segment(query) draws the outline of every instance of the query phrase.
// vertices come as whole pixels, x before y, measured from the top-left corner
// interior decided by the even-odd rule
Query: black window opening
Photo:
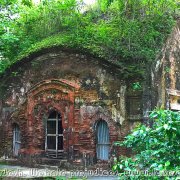
[[[18,125],[16,124],[14,124],[13,129],[13,154],[14,156],[18,156],[19,155],[19,151],[21,146],[21,140],[20,129]]]
[[[45,146],[46,156],[50,157],[51,158],[61,158],[63,151],[63,130],[61,114],[55,111],[51,112],[47,120],[46,127],[46,139]]]

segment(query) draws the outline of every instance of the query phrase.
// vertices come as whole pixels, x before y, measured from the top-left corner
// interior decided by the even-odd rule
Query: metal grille
[[[52,112],[47,120],[46,125],[46,139],[45,146],[46,156],[52,158],[62,158],[63,156],[63,134],[62,119],[60,114],[54,111],[55,112]]]

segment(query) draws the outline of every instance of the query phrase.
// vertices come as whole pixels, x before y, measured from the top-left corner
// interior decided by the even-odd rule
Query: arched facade
[[[23,70],[17,78],[11,77],[2,81],[9,86],[9,93],[5,94],[3,108],[6,113],[7,109],[9,113],[9,119],[3,117],[2,121],[7,128],[5,128],[4,144],[10,144],[6,148],[9,156],[13,156],[12,142],[13,136],[13,131],[10,124],[16,123],[19,125],[21,133],[21,145],[18,151],[18,155],[21,159],[27,157],[38,159],[38,163],[44,163],[45,159],[54,159],[59,163],[62,159],[73,165],[88,166],[93,165],[99,162],[105,162],[106,164],[111,161],[114,155],[122,155],[127,153],[127,149],[118,149],[114,148],[114,142],[122,139],[129,131],[131,123],[128,120],[127,116],[126,103],[127,93],[126,88],[129,85],[118,76],[118,68],[116,69],[99,62],[97,59],[83,55],[59,51],[58,52],[43,54],[36,57],[27,63],[22,65]],[[99,132],[105,129],[107,138],[105,143],[101,138],[97,133],[97,126],[100,121],[105,123],[99,127]],[[52,112],[56,112],[59,118],[50,118]],[[100,143],[104,143],[103,148],[99,148]],[[101,151],[107,154],[101,156]],[[61,125],[61,134],[58,129]],[[108,144],[106,149],[106,143]]]

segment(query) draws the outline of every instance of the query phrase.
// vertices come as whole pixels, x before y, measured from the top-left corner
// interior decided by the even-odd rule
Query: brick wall
[[[50,53],[45,53],[11,69],[17,72],[15,77],[9,74],[0,81],[7,86],[7,91],[1,95],[2,107],[4,111],[3,119],[4,123],[5,140],[9,154],[9,156],[13,156],[12,142],[13,140],[13,124],[19,125],[21,133],[21,148],[19,152],[22,157],[28,156],[45,157],[45,146],[46,122],[49,115],[53,110],[59,112],[62,118],[63,132],[63,151],[63,157],[68,161],[77,165],[83,165],[86,161],[86,164],[91,165],[97,162],[97,158],[96,145],[97,141],[96,132],[96,125],[99,120],[103,120],[107,122],[109,130],[110,140],[109,160],[115,151],[117,156],[130,153],[127,149],[121,148],[115,150],[113,145],[114,141],[123,140],[124,136],[129,133],[131,123],[127,120],[126,95],[126,81],[122,80],[118,75],[119,69],[109,66],[104,66],[100,60],[80,54],[57,50]],[[7,107],[11,109],[9,117],[5,116],[7,112]],[[4,146],[0,146],[2,151]]]

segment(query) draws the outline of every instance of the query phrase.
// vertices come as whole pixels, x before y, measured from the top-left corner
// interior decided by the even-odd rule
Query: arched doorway
[[[46,129],[46,139],[45,146],[46,156],[50,157],[51,158],[60,158],[62,157],[63,147],[63,130],[61,114],[55,111],[54,111],[50,113],[48,119],[47,118]]]
[[[14,124],[13,127],[13,154],[14,156],[18,156],[19,150],[20,150],[21,142],[20,129],[18,125],[16,124]]]
[[[109,158],[109,148],[110,144],[109,139],[109,130],[107,122],[103,120],[99,120],[101,121],[98,121],[96,128],[97,142],[96,147],[97,159],[102,160],[108,160]]]

